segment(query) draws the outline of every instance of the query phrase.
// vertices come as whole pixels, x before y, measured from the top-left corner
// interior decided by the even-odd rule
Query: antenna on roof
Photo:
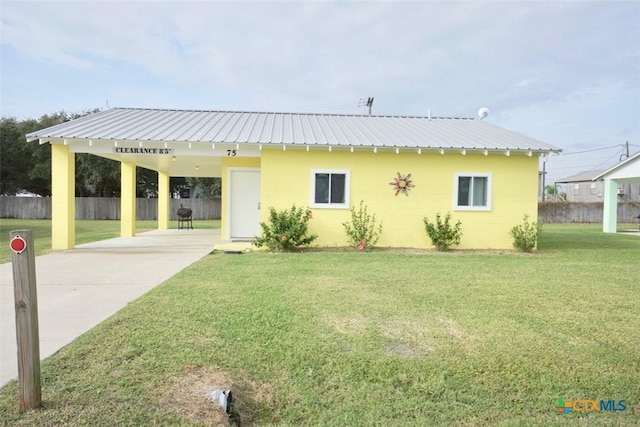
[[[369,97],[366,104],[368,108],[368,113],[370,117],[371,114],[372,106],[374,101],[374,97]]]
[[[109,110],[111,108],[109,104],[108,99],[104,102],[106,103],[106,106]]]
[[[358,107],[365,106],[365,104],[368,108],[368,114],[371,115],[372,106],[374,99],[374,97],[368,97],[366,101],[364,99],[360,99],[358,106]]]
[[[478,110],[478,115],[480,119],[481,120],[488,116],[490,112],[488,108],[484,107],[483,107]]]

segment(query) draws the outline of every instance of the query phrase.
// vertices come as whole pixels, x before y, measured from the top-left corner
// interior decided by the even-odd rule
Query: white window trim
[[[492,173],[472,172],[461,172],[455,174],[454,180],[453,211],[491,211],[492,207]],[[458,193],[459,179],[460,177],[487,178],[488,191],[487,196],[486,206],[458,206]]]
[[[326,169],[313,169],[311,172],[311,186],[310,207],[324,209],[350,209],[350,170]],[[315,192],[316,174],[345,174],[345,203],[315,203]]]

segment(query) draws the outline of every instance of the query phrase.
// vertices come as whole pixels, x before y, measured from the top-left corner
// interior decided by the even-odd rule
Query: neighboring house
[[[602,181],[593,181],[594,176],[595,177],[604,171],[602,170],[583,172],[566,177],[556,181],[555,185],[557,189],[560,184],[564,187],[564,192],[566,195],[566,201],[571,202],[602,202],[604,189]]]
[[[596,178],[606,171],[604,170],[594,170],[596,171],[583,172],[561,179],[555,182],[556,186],[560,184],[564,186],[566,194],[566,201],[571,202],[603,202],[604,198],[604,181]],[[616,192],[619,201],[640,201],[640,184],[634,183],[619,183]]]
[[[463,234],[460,248],[512,248],[510,229],[521,222],[525,214],[535,221],[537,217],[539,156],[560,152],[558,148],[478,119],[253,112],[198,111],[114,108],[27,135],[27,139],[52,144],[53,238],[54,249],[74,247],[73,190],[74,153],[84,152],[120,161],[122,166],[121,235],[135,235],[135,167],[139,166],[158,171],[159,193],[158,228],[168,228],[168,184],[170,176],[222,177],[222,237],[227,240],[248,239],[260,233],[259,223],[268,218],[268,208],[285,209],[293,205],[310,207],[314,211],[309,231],[318,235],[317,244],[321,246],[345,246],[347,241],[342,223],[350,220],[350,208],[362,200],[384,228],[377,246],[427,248],[431,246],[422,221],[425,216],[433,220],[437,213],[451,212],[453,219],[461,221]],[[410,175],[414,186],[405,192],[397,192],[393,180]]]

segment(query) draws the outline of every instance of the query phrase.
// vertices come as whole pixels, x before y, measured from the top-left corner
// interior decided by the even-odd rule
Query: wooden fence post
[[[32,230],[15,230],[10,233],[10,242],[13,272],[16,324],[17,352],[18,361],[19,403],[21,411],[39,408],[41,403],[40,364],[38,318],[35,266],[35,254],[33,241]]]

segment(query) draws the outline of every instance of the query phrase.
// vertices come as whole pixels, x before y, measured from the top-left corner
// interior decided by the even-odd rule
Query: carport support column
[[[617,193],[618,185],[616,180],[610,179],[605,179],[604,184],[604,195],[603,218],[603,232],[608,233],[615,233],[617,230]]]
[[[52,249],[57,250],[65,250],[74,248],[75,244],[75,154],[70,150],[69,146],[58,144],[51,144],[52,168],[51,167],[52,178]]]
[[[169,189],[170,177],[168,173],[162,172],[158,172],[158,229],[165,230],[169,229],[169,212],[170,194]]]
[[[133,237],[135,234],[136,210],[136,164],[129,162],[121,162],[121,237]]]

